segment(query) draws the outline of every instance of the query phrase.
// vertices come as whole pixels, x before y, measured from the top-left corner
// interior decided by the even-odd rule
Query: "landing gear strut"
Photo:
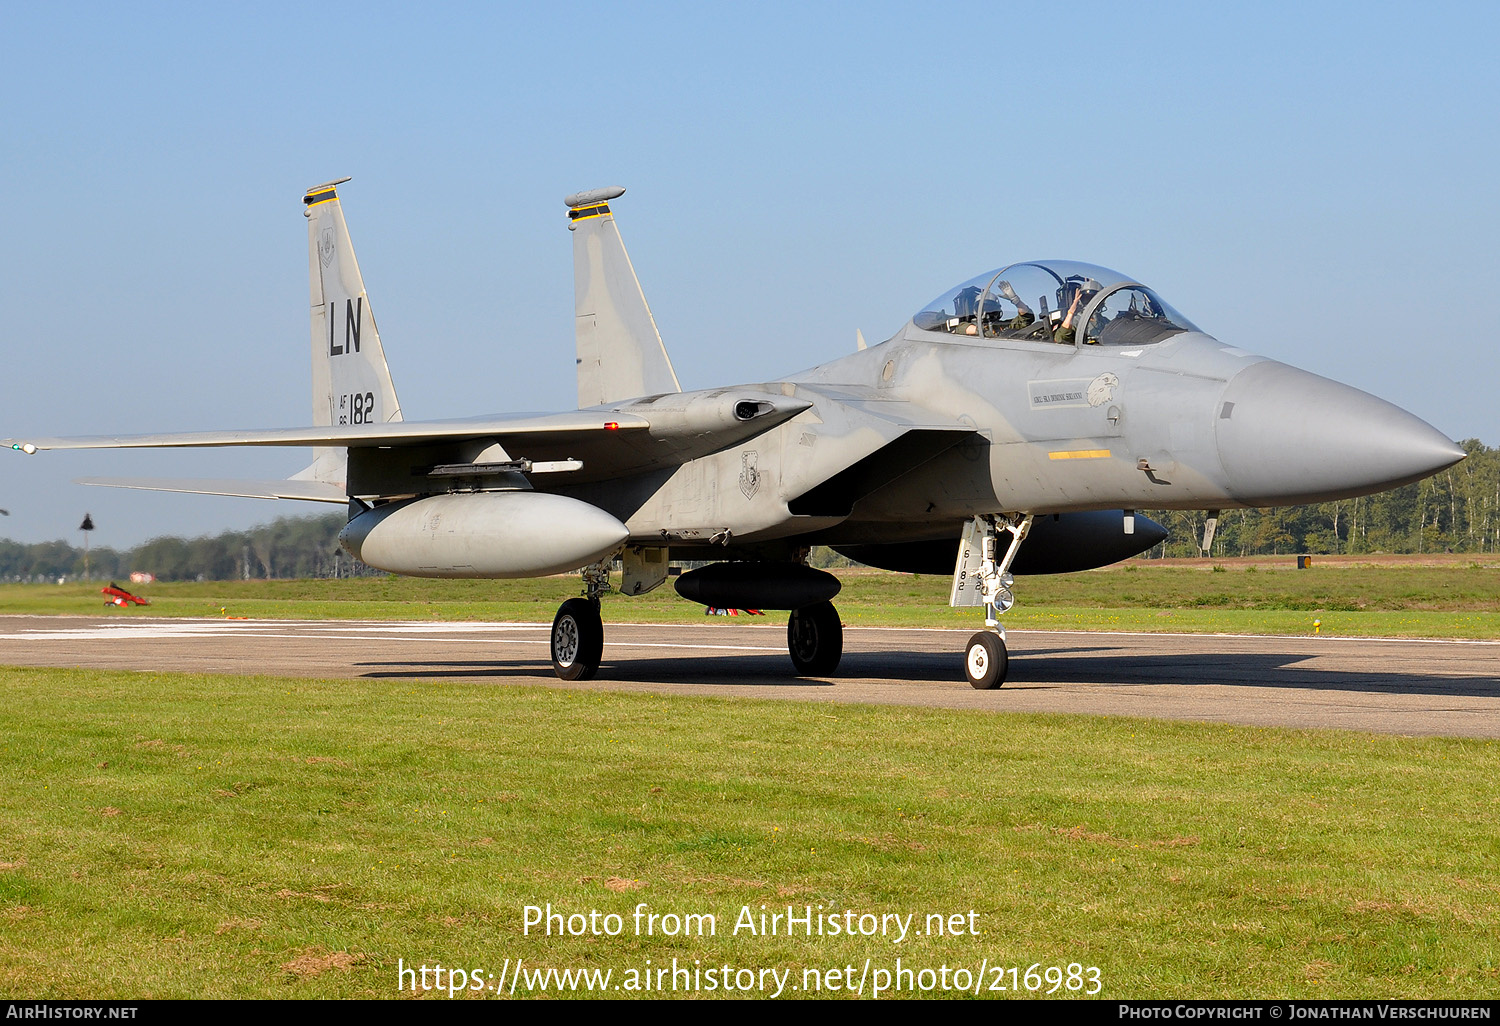
[[[562,604],[554,620],[550,637],[552,661],[556,675],[563,680],[588,680],[595,676],[601,661],[604,635],[600,607],[600,598],[609,588],[608,578],[609,560],[604,560],[584,568],[582,572],[586,590],[586,597],[569,599]]]
[[[832,602],[824,601],[793,611],[789,617],[787,632],[789,652],[798,676],[829,676],[836,670],[842,655],[842,623]]]
[[[1008,666],[1004,627],[999,624],[998,617],[1015,605],[1011,589],[1013,582],[1009,569],[1033,522],[1033,516],[1027,515],[1010,517],[978,516],[967,525],[959,555],[950,602],[954,606],[983,604],[986,611],[986,630],[972,636],[965,650],[965,675],[972,688],[986,690],[998,687],[1003,683]],[[998,537],[1002,529],[1012,536],[1004,556],[997,561]]]

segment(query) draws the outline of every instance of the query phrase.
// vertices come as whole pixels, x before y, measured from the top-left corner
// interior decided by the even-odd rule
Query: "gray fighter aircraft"
[[[1134,508],[1207,509],[1210,541],[1218,510],[1335,500],[1380,491],[1425,477],[1464,458],[1463,450],[1425,422],[1364,392],[1224,344],[1203,332],[1144,284],[1099,266],[1060,260],[1023,262],[986,272],[942,294],[884,342],[780,380],[683,393],[608,206],[624,189],[598,189],[565,198],[574,245],[578,410],[559,413],[423,422],[404,421],[337,195],[344,178],[306,192],[311,281],[313,427],[138,436],[5,440],[13,449],[216,446],[312,446],[312,466],[285,481],[94,479],[88,483],[348,504],[341,545],[370,566],[409,576],[524,578],[582,569],[584,595],[561,604],[550,635],[553,666],[563,679],[590,678],[600,666],[604,633],[599,604],[616,557],[623,562],[622,594],[643,595],[668,580],[670,560],[710,562],[676,579],[681,595],[709,606],[790,610],[787,645],[798,674],[832,675],[843,652],[836,577],[806,565],[810,546],[823,543],[862,562],[891,570],[953,574],[951,604],[984,608],[986,628],[970,639],[962,662],[974,688],[997,687],[1006,674],[1007,653],[998,616],[1011,606],[1013,577],[1100,567],[1146,550],[1167,534]]]

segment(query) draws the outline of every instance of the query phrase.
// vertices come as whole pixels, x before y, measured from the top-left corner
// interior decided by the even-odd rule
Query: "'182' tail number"
[[[339,400],[340,414],[338,420],[339,425],[376,423],[376,403],[372,392],[340,395]]]

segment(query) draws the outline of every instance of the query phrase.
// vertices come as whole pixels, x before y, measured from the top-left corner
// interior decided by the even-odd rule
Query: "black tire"
[[[970,640],[965,652],[965,672],[967,680],[974,689],[987,690],[1000,687],[1005,678],[1008,665],[1008,653],[1003,641],[996,633],[986,631],[975,634]]]
[[[602,657],[603,627],[598,603],[582,598],[574,598],[563,603],[554,620],[551,633],[551,656],[556,675],[563,680],[587,680],[593,678],[598,669]]]
[[[829,676],[835,672],[842,656],[842,624],[833,603],[825,601],[791,612],[787,632],[789,653],[799,676]]]

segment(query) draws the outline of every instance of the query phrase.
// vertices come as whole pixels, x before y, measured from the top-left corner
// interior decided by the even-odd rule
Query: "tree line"
[[[336,536],[348,520],[343,513],[309,517],[288,517],[245,531],[230,531],[210,538],[160,537],[130,549],[90,548],[87,554],[89,578],[125,582],[133,571],[148,572],[163,581],[347,577],[377,573],[339,549]],[[85,550],[62,541],[28,544],[0,539],[0,581],[48,581],[62,578],[79,579],[85,575]]]
[[[1500,450],[1471,439],[1461,443],[1469,455],[1462,463],[1425,480],[1381,494],[1336,502],[1258,510],[1225,510],[1219,517],[1211,554],[1216,557],[1295,554],[1440,553],[1500,553]],[[159,537],[132,549],[92,548],[88,554],[90,578],[124,581],[132,571],[148,571],[161,580],[215,580],[261,578],[325,578],[379,574],[339,549],[336,536],[347,520],[343,514],[281,519],[250,530],[190,539]],[[86,552],[63,541],[29,544],[0,539],[0,581],[37,581],[83,577]],[[1146,554],[1148,558],[1199,556],[1206,516],[1202,511],[1141,511],[1169,529],[1169,539]],[[818,564],[840,565],[843,561],[830,552]]]

